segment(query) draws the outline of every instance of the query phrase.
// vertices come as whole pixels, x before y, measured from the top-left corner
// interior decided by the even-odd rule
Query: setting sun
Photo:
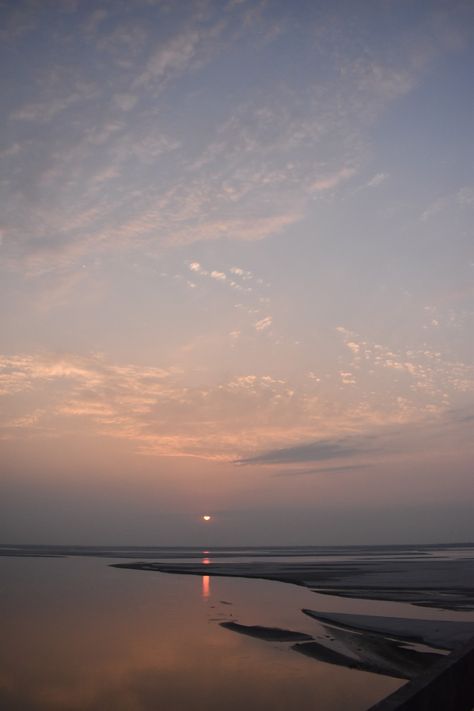
[[[318,710],[415,709],[474,711],[474,600],[474,498],[473,223],[474,201],[472,71],[474,64],[474,0],[0,0],[0,120],[0,492],[0,709],[15,711],[157,711]]]

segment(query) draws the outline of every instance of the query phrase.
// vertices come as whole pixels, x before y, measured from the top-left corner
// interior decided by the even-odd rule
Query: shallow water
[[[362,611],[375,602],[353,601],[316,594],[303,588],[273,581],[176,575],[110,568],[105,558],[0,558],[0,621],[3,639],[0,648],[0,707],[13,711],[189,711],[252,708],[256,711],[297,709],[301,711],[361,711],[400,686],[403,681],[329,665],[296,654],[288,643],[270,642],[243,636],[221,627],[219,621],[238,620],[241,624],[275,626],[314,634],[321,630],[318,624],[301,613],[301,608],[348,611]]]

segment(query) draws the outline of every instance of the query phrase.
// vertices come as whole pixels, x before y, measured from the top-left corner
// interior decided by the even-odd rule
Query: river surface
[[[232,578],[213,578],[117,569],[108,566],[117,559],[81,557],[48,558],[38,557],[0,557],[0,627],[3,635],[0,650],[0,708],[10,711],[215,711],[268,710],[361,711],[400,686],[404,681],[338,667],[312,660],[290,649],[292,644],[255,639],[221,627],[220,621],[238,620],[241,624],[274,626],[314,634],[319,624],[301,613],[301,608],[365,611],[371,603],[321,596],[303,588],[278,582]]]
[[[260,561],[327,563],[331,561],[386,561],[472,558],[473,546],[332,547],[203,549],[195,548],[88,548],[45,546],[0,546],[0,708],[9,711],[218,711],[363,711],[402,685],[405,681],[323,663],[295,652],[291,643],[252,638],[221,626],[221,622],[236,621],[241,624],[274,627],[320,636],[328,631],[301,611],[305,607],[321,613],[343,612],[432,619],[473,620],[474,613],[429,609],[406,603],[346,598],[316,593],[304,587],[268,580],[172,574],[149,571],[112,568],[110,564],[138,560],[175,562],[196,561],[202,563]]]

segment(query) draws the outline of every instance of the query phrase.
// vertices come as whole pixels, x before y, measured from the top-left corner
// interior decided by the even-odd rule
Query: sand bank
[[[468,642],[474,635],[474,622],[463,622],[439,620],[418,619],[343,613],[326,613],[322,614],[316,611],[304,609],[305,614],[332,628],[337,627],[350,631],[379,634],[399,640],[425,644],[436,648],[450,651]]]
[[[426,647],[422,649],[407,645],[405,640],[399,639],[380,633],[355,631],[353,628],[327,623],[324,618],[311,611],[304,611],[323,625],[324,634],[316,628],[314,637],[306,633],[278,628],[255,625],[245,625],[234,621],[220,622],[221,626],[230,631],[250,636],[268,642],[296,642],[291,649],[322,662],[403,679],[412,679],[431,667],[441,656],[439,651]]]
[[[323,562],[319,561],[269,561],[231,562],[213,561],[204,563],[199,561],[173,563],[169,562],[139,562],[118,564],[114,567],[136,569],[178,574],[207,575],[270,579],[305,586],[319,593],[349,597],[412,603],[416,605],[451,610],[474,611],[474,558],[438,559],[374,560],[369,558],[364,560]]]
[[[308,641],[314,639],[308,634],[295,631],[272,627],[266,627],[258,625],[245,625],[232,621],[220,622],[220,625],[226,629],[267,641],[278,642],[285,642]]]

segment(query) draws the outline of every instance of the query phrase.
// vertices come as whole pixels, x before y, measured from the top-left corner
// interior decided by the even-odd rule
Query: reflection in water
[[[202,576],[202,596],[205,600],[209,597],[210,593],[210,576],[205,575],[207,576]]]
[[[0,648],[0,708],[10,711],[172,711],[240,711],[245,707],[261,711],[315,711],[361,711],[402,684],[396,680],[321,663],[294,653],[288,644],[274,644],[239,635],[220,626],[219,621],[234,617],[244,624],[262,624],[313,633],[317,623],[301,614],[301,608],[314,606],[314,592],[270,581],[213,578],[213,605],[202,604],[209,578],[112,569],[105,560],[85,558],[0,559],[0,627],[3,633]]]
[[[202,576],[202,595],[203,599],[207,599],[210,594],[210,576]],[[211,562],[211,558],[206,557],[201,560],[202,565],[209,565]],[[204,555],[210,552],[204,549],[203,553]]]

